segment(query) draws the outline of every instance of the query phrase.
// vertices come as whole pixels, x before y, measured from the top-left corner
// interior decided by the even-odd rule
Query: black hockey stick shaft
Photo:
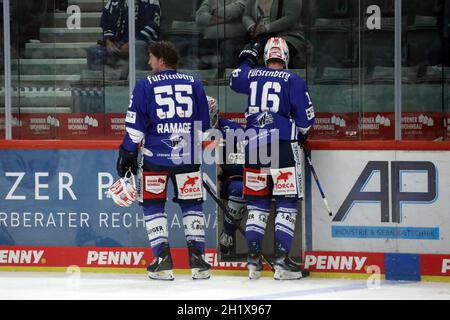
[[[240,224],[235,223],[233,218],[229,212],[227,207],[220,201],[211,189],[209,185],[203,180],[202,182],[204,187],[208,193],[218,205],[222,210],[227,217],[232,221],[237,229],[245,238],[245,233],[244,229],[240,226]],[[264,257],[264,255],[261,255],[264,262],[266,262],[271,270],[271,271],[275,272],[274,266],[273,265],[269,260]]]
[[[321,185],[318,177],[311,160],[310,155],[310,151],[304,146],[302,146],[304,152],[312,173],[315,181],[320,193],[322,198],[330,217],[332,216],[332,211],[331,211],[324,193],[323,189]]]

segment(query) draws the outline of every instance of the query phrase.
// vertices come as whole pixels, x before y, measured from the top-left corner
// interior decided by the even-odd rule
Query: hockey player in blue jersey
[[[205,224],[202,206],[203,199],[202,180],[200,164],[196,163],[194,155],[194,145],[200,141],[195,141],[194,122],[201,123],[200,129],[204,134],[210,127],[210,122],[207,99],[200,81],[193,77],[176,71],[178,56],[174,45],[168,41],[154,42],[150,47],[150,55],[149,64],[154,73],[136,84],[126,118],[126,134],[120,147],[117,168],[119,176],[123,177],[129,169],[136,175],[138,150],[139,144],[144,158],[142,178],[142,196],[145,222],[148,236],[155,260],[147,267],[150,279],[165,280],[173,280],[173,265],[169,247],[168,222],[165,210],[168,180],[170,179],[174,187],[175,200],[180,206],[183,216],[183,221],[189,254],[189,261],[193,279],[208,279],[211,266],[203,259],[205,248]]]
[[[217,101],[213,97],[207,96],[211,121],[211,126],[219,130],[222,134],[223,140],[220,145],[222,158],[219,165],[219,173],[218,177],[221,184],[220,193],[220,198],[226,199],[229,215],[224,214],[223,225],[224,228],[221,233],[218,240],[220,253],[224,255],[231,255],[235,246],[235,238],[236,226],[240,224],[246,212],[246,202],[243,196],[243,161],[244,155],[241,141],[232,141],[233,147],[229,148],[230,152],[228,152],[225,144],[228,133],[240,130],[244,133],[244,128],[236,122],[220,117],[218,113]]]
[[[260,277],[262,269],[262,242],[264,235],[272,197],[276,199],[275,238],[276,242],[274,264],[275,271],[274,278],[278,280],[283,279],[299,279],[302,275],[301,268],[289,258],[292,241],[294,235],[297,212],[297,202],[301,195],[300,153],[297,139],[306,140],[307,134],[315,119],[314,111],[305,81],[295,74],[286,69],[289,62],[289,49],[283,38],[270,38],[264,49],[265,68],[254,68],[258,57],[258,49],[254,46],[243,50],[239,56],[240,64],[230,77],[230,86],[234,91],[248,95],[248,105],[246,111],[247,124],[246,132],[255,132],[258,140],[262,136],[280,140],[267,142],[272,145],[277,142],[280,149],[271,153],[270,163],[263,163],[259,155],[255,161],[252,157],[263,144],[258,144],[253,150],[250,142],[246,148],[246,154],[244,174],[244,195],[248,202],[248,217],[246,225],[246,238],[248,246],[248,266],[250,279],[256,279]],[[274,159],[279,154],[278,165]]]

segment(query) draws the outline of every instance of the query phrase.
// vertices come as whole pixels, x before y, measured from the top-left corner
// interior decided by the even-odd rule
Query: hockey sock
[[[292,244],[292,240],[294,236],[296,216],[297,214],[297,202],[292,200],[286,199],[282,199],[277,202],[276,208],[277,214],[275,220],[275,236],[277,249],[287,253],[289,253]]]
[[[164,243],[168,243],[168,224],[167,215],[164,211],[165,203],[161,202],[162,203],[155,203],[144,207],[144,216],[148,238],[151,246],[154,257],[158,257],[161,252]]]
[[[262,247],[262,242],[264,235],[270,208],[270,199],[260,199],[256,200],[248,200],[248,217],[246,225],[245,237],[249,248],[255,246],[255,244],[259,251]]]
[[[194,241],[196,249],[203,255],[205,251],[205,222],[203,210],[201,204],[197,203],[180,203],[181,210],[183,215],[183,222],[185,233],[186,239],[189,243],[189,241]]]

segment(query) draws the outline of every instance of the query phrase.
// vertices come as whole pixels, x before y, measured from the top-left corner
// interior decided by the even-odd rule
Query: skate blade
[[[198,268],[194,268],[193,270],[192,268],[192,279],[196,280],[201,279],[210,279],[210,275],[209,270],[202,270]]]
[[[170,281],[174,280],[173,274],[172,270],[166,270],[164,271],[154,272],[150,272],[148,273],[148,277],[153,280],[159,280]]]
[[[302,278],[302,273],[301,271],[297,272],[293,272],[285,270],[275,270],[274,277],[275,280],[298,280]]]
[[[249,273],[249,279],[252,280],[256,280],[260,278],[261,276],[261,271],[256,270],[256,266],[252,265],[248,265]]]

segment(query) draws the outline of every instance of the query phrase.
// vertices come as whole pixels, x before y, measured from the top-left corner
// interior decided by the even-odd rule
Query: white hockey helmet
[[[268,40],[265,46],[264,53],[264,59],[266,67],[267,65],[268,60],[273,59],[278,59],[283,61],[287,69],[289,62],[289,50],[288,46],[286,42],[283,38],[277,37],[273,37]]]
[[[209,111],[210,123],[211,128],[216,128],[218,123],[218,108],[216,99],[210,96],[207,96],[208,106]]]
[[[129,169],[123,178],[121,178],[111,185],[106,193],[107,195],[111,197],[114,202],[118,205],[122,207],[127,207],[131,206],[133,202],[137,199],[137,195],[136,182],[134,176]]]

